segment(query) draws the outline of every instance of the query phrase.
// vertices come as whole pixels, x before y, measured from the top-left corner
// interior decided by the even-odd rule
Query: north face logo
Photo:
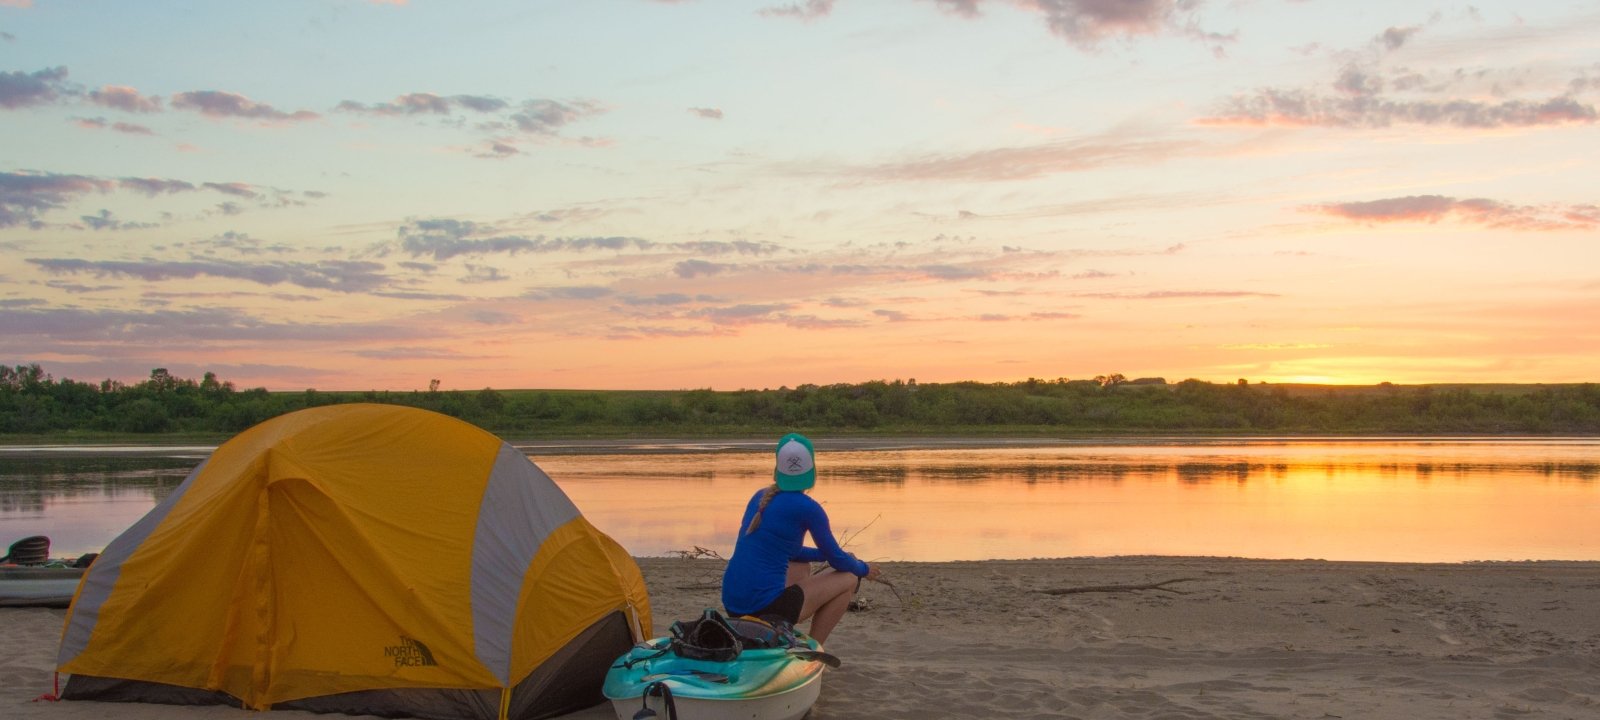
[[[420,641],[404,636],[400,636],[400,645],[384,647],[384,657],[393,657],[396,667],[411,666],[434,666],[438,664],[427,646]]]

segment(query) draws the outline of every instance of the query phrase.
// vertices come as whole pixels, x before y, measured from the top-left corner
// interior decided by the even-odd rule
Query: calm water
[[[824,503],[850,550],[867,559],[940,560],[1146,554],[1412,561],[1600,559],[1600,439],[1374,439],[1353,440],[1260,439],[1103,441],[993,447],[927,442],[935,447],[897,447],[885,441],[819,442],[819,483],[812,495]],[[623,448],[545,443],[525,447],[594,523],[637,555],[663,555],[700,546],[728,555],[744,501],[770,479],[770,457],[760,443],[694,445],[652,442]],[[34,533],[51,535],[57,556],[96,551],[173,489],[209,448],[104,448],[67,450],[0,448],[0,544]]]

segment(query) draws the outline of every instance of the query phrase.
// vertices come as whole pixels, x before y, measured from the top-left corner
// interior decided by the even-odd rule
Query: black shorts
[[[799,622],[805,599],[804,590],[798,585],[790,585],[771,603],[759,610],[748,615],[760,618],[779,618],[785,620],[792,626]]]

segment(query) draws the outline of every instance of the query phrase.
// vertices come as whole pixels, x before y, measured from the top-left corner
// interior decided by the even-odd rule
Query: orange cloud
[[[997,148],[956,155],[929,155],[900,162],[889,163],[857,169],[854,173],[881,180],[919,181],[942,180],[998,181],[1027,180],[1059,173],[1084,171],[1106,166],[1140,162],[1159,162],[1192,150],[1196,143],[1159,140],[1122,140],[1106,137],[1019,147]]]

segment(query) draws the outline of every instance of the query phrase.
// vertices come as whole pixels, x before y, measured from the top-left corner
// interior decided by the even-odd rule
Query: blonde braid
[[[780,489],[775,482],[766,489],[760,501],[756,512],[753,516],[751,521],[744,535],[752,534],[759,526],[761,521],[761,514]]]

